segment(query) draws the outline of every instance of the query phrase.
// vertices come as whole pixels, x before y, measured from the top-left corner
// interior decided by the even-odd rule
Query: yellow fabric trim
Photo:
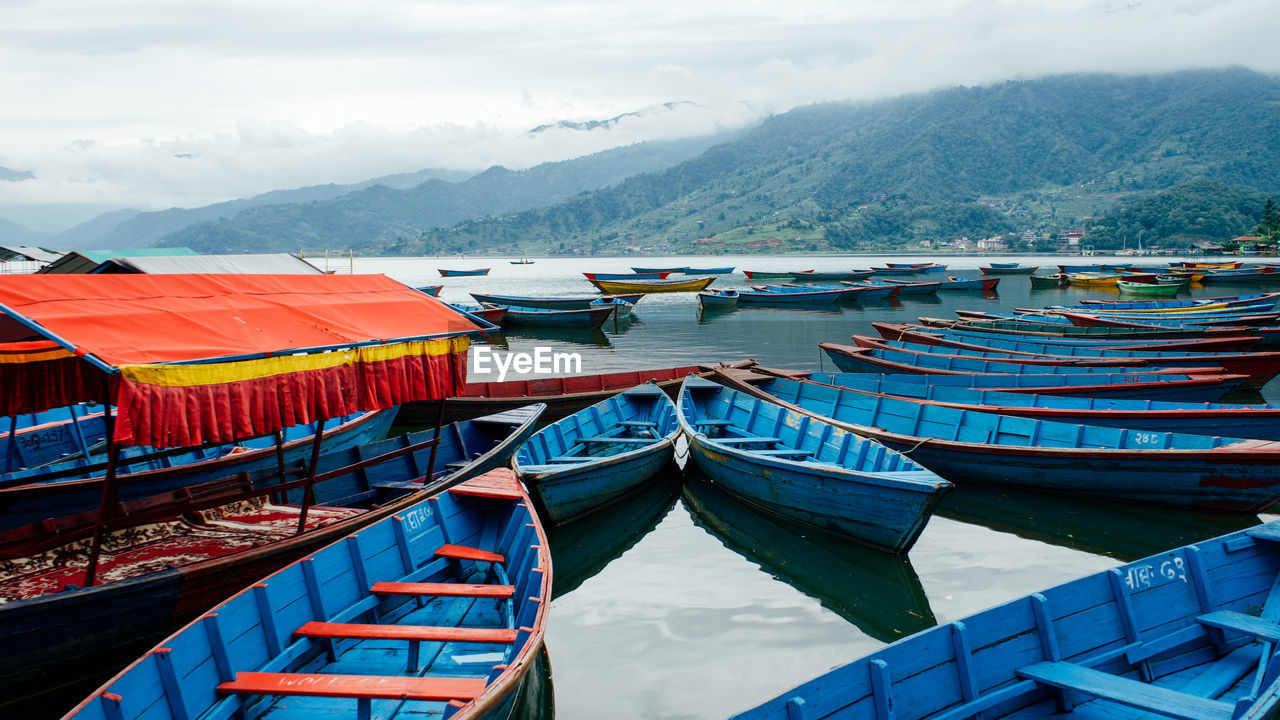
[[[64,348],[58,347],[26,353],[0,353],[0,364],[23,364],[48,361],[75,357],[75,354]]]
[[[120,368],[123,378],[132,382],[161,386],[182,387],[221,384],[256,379],[297,372],[326,369],[343,366],[392,360],[408,356],[435,356],[464,352],[469,346],[469,337],[443,339],[360,347],[344,351],[335,351],[297,356],[292,355],[224,363],[196,365],[127,365]]]

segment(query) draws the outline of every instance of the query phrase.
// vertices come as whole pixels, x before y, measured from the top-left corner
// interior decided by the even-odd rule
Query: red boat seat
[[[238,672],[235,680],[218,685],[218,692],[255,695],[333,697],[364,699],[399,699],[429,701],[472,700],[484,691],[486,683],[483,678],[454,678],[303,674],[252,672]]]
[[[397,595],[467,597],[507,599],[514,595],[514,585],[504,585],[449,583],[416,583],[394,582],[376,582],[371,589],[374,594]]]
[[[436,550],[435,556],[452,559],[499,563],[505,562],[505,558],[500,554],[469,547],[451,544],[445,544]]]
[[[515,641],[518,632],[514,629],[443,626],[418,626],[410,625],[313,622],[304,623],[293,634],[305,637],[335,639],[398,640],[441,642],[464,642],[509,644]]]

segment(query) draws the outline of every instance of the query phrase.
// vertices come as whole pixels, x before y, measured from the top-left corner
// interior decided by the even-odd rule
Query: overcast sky
[[[651,138],[685,135],[751,123],[764,115],[823,100],[877,98],[933,88],[1078,71],[1146,72],[1239,65],[1270,73],[1280,72],[1280,3],[1275,0],[1017,1],[953,0],[650,0],[646,2],[534,0],[364,0],[5,0],[0,5],[0,167],[35,173],[32,180],[0,182],[0,204],[90,202],[146,209],[201,205],[276,189],[363,179],[432,167],[479,170],[497,163],[515,169]],[[649,113],[609,131],[526,134],[533,126],[563,120],[603,119],[673,101],[691,101],[677,110]]]

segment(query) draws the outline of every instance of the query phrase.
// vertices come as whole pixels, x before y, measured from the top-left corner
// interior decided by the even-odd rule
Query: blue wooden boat
[[[844,295],[850,293],[849,288],[822,289],[799,287],[765,286],[757,286],[752,289],[738,291],[738,304],[743,305],[749,304],[792,305],[819,304],[834,303]]]
[[[897,383],[860,374],[852,375],[839,374],[827,384],[868,393],[909,398],[962,409],[1074,423],[1200,435],[1227,435],[1255,439],[1280,440],[1280,406],[1264,404],[1236,404],[1197,402],[1180,402],[1104,397],[1080,397],[974,389],[962,387],[916,383]],[[777,378],[756,383],[758,387],[773,395],[786,395],[790,392],[789,383],[806,381],[784,378]]]
[[[430,296],[437,297],[443,288],[443,285],[436,285],[432,286],[423,286],[415,288],[419,291]]]
[[[948,277],[939,287],[939,291],[977,290],[982,291],[996,291],[1000,278],[997,277],[968,279],[953,277]]]
[[[0,416],[0,471],[7,473],[22,468],[37,467],[65,460],[74,456],[92,455],[95,445],[105,440],[106,424],[101,405],[96,403],[82,403],[64,407],[13,416]]]
[[[673,266],[671,267],[632,267],[631,269],[634,273],[641,274],[664,273],[670,274],[673,273],[681,273],[685,271],[684,266]]]
[[[1032,275],[1040,266],[1030,266],[1020,267],[1017,263],[1003,264],[992,263],[988,266],[980,266],[979,269],[983,275]]]
[[[950,484],[900,454],[832,426],[700,378],[689,376],[680,391],[677,412],[681,427],[689,439],[690,455],[700,470],[730,493],[761,509],[891,552],[907,552],[921,533],[938,499],[950,488]]]
[[[883,382],[898,386],[911,385],[919,388],[913,395],[927,392],[927,386],[940,386],[1017,393],[1063,396],[1146,399],[1188,402],[1210,402],[1219,400],[1238,387],[1243,377],[1226,375],[1127,374],[1051,375],[969,374],[950,374],[812,373],[799,375],[820,383],[842,385],[849,379],[855,379],[854,389],[882,392],[879,388]]]
[[[937,720],[982,717],[991,720],[1077,717],[1130,719],[1168,717],[1198,720],[1259,719],[1273,717],[1280,702],[1280,664],[1272,650],[1280,619],[1280,554],[1275,553],[1280,524],[1270,523],[1178,548],[1047,589],[922,632],[839,667],[733,717],[737,720],[824,720],[837,717],[852,720]]]
[[[1200,282],[1204,284],[1229,283],[1257,283],[1265,280],[1276,279],[1275,274],[1268,268],[1261,269],[1234,269],[1206,270]]]
[[[935,326],[883,323],[872,323],[883,336],[891,340],[910,334],[917,338],[932,337],[965,341],[976,339],[987,341],[1031,342],[1058,346],[1130,349],[1180,350],[1229,351],[1245,351],[1259,345],[1262,337],[1245,335],[1221,337],[1164,338],[1147,340],[1074,337],[1046,334],[1004,332],[997,330],[967,329],[961,325]]]
[[[543,297],[500,295],[480,293],[470,293],[474,300],[482,304],[520,307],[565,310],[575,310],[588,309],[594,303],[600,300],[621,299],[633,305],[644,297],[644,293],[637,293],[622,295],[591,295],[560,297]]]
[[[680,268],[679,272],[694,275],[705,275],[728,274],[732,273],[736,267],[730,266],[724,267],[701,268],[687,267]]]
[[[1001,269],[1015,269],[1020,266],[1020,262],[995,262],[993,261],[989,263],[990,268]]]
[[[561,310],[512,306],[505,306],[507,311],[504,317],[504,323],[509,325],[551,327],[598,328],[617,311],[615,306],[612,303],[600,306],[595,306],[582,310]]]
[[[1240,295],[1205,298],[1191,298],[1178,300],[1124,301],[1089,299],[1081,300],[1078,305],[1056,306],[1049,306],[1054,309],[1078,309],[1084,311],[1089,311],[1095,308],[1105,308],[1123,310],[1161,310],[1194,308],[1204,306],[1213,306],[1228,307],[1242,305],[1253,305],[1270,301],[1273,305],[1280,300],[1280,293],[1257,293],[1259,294]]]
[[[902,280],[887,279],[878,281],[865,281],[860,285],[876,287],[898,287],[897,295],[927,295],[936,294],[944,281],[917,282]]]
[[[164,451],[136,446],[119,452],[113,481],[116,495],[121,502],[134,501],[161,493],[174,492],[242,474],[278,473],[281,466],[292,473],[305,466],[315,444],[316,422],[303,426],[295,426],[282,432],[283,443],[278,451],[273,437],[257,438],[242,443]],[[101,449],[96,454],[46,466],[25,469],[6,474],[0,482],[0,532],[53,517],[92,512],[98,509],[109,461]],[[322,453],[346,450],[384,438],[396,417],[396,408],[330,420],[320,439]]]
[[[664,280],[673,272],[667,271],[660,271],[658,272],[649,272],[641,273],[637,272],[629,273],[582,273],[588,280],[595,281],[634,280]]]
[[[600,298],[592,302],[590,307],[594,309],[612,307],[614,311],[612,318],[615,320],[630,317],[634,304],[623,299],[615,297],[609,297],[607,298]]]
[[[545,405],[532,406],[442,427],[433,465],[430,448],[435,431],[421,431],[319,456],[303,533],[297,533],[306,491],[295,469],[288,474],[291,487],[272,502],[268,494],[280,483],[277,472],[264,472],[253,478],[234,477],[190,488],[188,492],[161,494],[123,503],[133,528],[115,530],[114,550],[99,572],[104,581],[92,587],[79,587],[84,571],[85,554],[72,552],[92,529],[93,516],[58,514],[47,509],[47,498],[36,497],[38,522],[0,532],[0,556],[27,569],[0,585],[0,659],[0,687],[15,691],[56,668],[72,679],[100,680],[119,666],[121,651],[134,656],[224,597],[229,587],[244,586],[290,561],[376,521],[400,513],[422,500],[430,488],[445,487],[508,464],[516,449],[533,433]],[[37,532],[45,524],[60,528],[57,538]],[[199,522],[180,519],[183,513]]]
[[[1249,314],[1220,315],[1183,313],[1175,317],[1160,315],[1123,315],[1118,313],[1096,314],[1065,312],[1061,316],[1071,324],[1088,327],[1108,325],[1122,327],[1158,327],[1181,328],[1216,327],[1249,328],[1254,327],[1275,327],[1280,320],[1280,313],[1272,312]]]
[[[976,482],[1010,485],[1025,489],[1140,503],[1247,513],[1263,512],[1280,500],[1280,446],[1271,441],[1138,430],[1057,422],[947,407],[909,399],[884,396],[813,383],[792,383],[786,386],[797,394],[771,395],[725,372],[718,374],[724,382],[765,399],[910,454],[915,461],[955,483]]]
[[[946,270],[948,266],[932,262],[924,263],[886,263],[886,267],[894,269],[904,269],[909,268],[919,272],[942,272]]]
[[[439,274],[443,277],[481,276],[489,275],[490,268],[480,268],[478,269],[463,270],[449,269],[438,269]]]
[[[871,267],[873,274],[882,275],[905,275],[916,274],[925,271],[914,266],[907,265],[898,267],[894,266],[882,266],[884,267],[874,266]]]
[[[943,357],[962,357],[1039,366],[1068,364],[1097,367],[1108,367],[1122,364],[1131,367],[1160,367],[1167,368],[1190,367],[1221,367],[1225,373],[1249,376],[1242,387],[1258,389],[1280,373],[1280,352],[1230,353],[1170,352],[1146,351],[1102,350],[1083,352],[1055,353],[1046,348],[1041,352],[1030,352],[978,347],[946,347],[902,341],[884,340],[878,337],[854,335],[853,340],[860,347],[926,354]]]
[[[671,399],[653,382],[634,387],[547,426],[531,437],[516,454],[513,466],[545,517],[554,525],[568,523],[636,492],[672,462],[674,443],[680,431]]]
[[[921,317],[917,319],[924,326],[972,331],[984,331],[1010,335],[1049,336],[1079,339],[1100,339],[1108,341],[1135,341],[1246,336],[1251,335],[1262,335],[1259,328],[1226,328],[1206,327],[1184,328],[1158,328],[1084,327],[1058,323],[1034,323],[1025,320],[975,319],[950,320],[941,318]],[[1262,347],[1267,344],[1263,335]]]
[[[903,292],[904,285],[891,283],[877,284],[862,282],[842,282],[846,287],[846,293],[841,296],[840,300],[864,301],[869,300],[880,300],[899,295]]]
[[[830,272],[808,270],[792,273],[791,277],[795,280],[805,282],[824,281],[828,282],[847,281],[856,281],[870,277],[873,273],[869,270],[834,271]]]
[[[906,555],[892,554],[826,533],[814,533],[809,525],[793,522],[745,503],[704,478],[694,477],[685,482],[681,499],[697,524],[707,530],[729,549],[760,567],[763,571],[812,597],[871,637],[889,643],[938,623],[918,576]],[[556,556],[556,574],[559,578],[562,564]],[[955,494],[953,490],[944,497],[939,507]]]
[[[1050,364],[1039,365],[989,360],[959,356],[949,356],[907,352],[889,349],[875,349],[823,342],[818,345],[840,370],[846,372],[874,372],[940,374],[992,373],[1005,374],[1073,374],[1088,375],[1094,373],[1122,374],[1167,373],[1198,375],[1220,373],[1222,368],[1215,366],[1169,368],[1101,366]]]
[[[513,712],[531,667],[542,650],[551,588],[550,556],[544,534],[524,492],[509,469],[499,469],[429,497],[281,569],[221,603],[125,669],[66,716],[86,720],[164,720],[332,715],[365,718],[405,718],[429,714],[452,718],[504,718]]]
[[[1101,341],[1021,337],[935,329],[901,324],[873,322],[872,326],[885,340],[899,340],[916,344],[1031,354],[1102,356],[1121,357],[1128,353],[1154,352],[1201,353],[1221,353],[1250,350],[1257,342],[1257,338],[1193,339],[1184,341],[1158,340],[1148,342],[1112,343]]]
[[[1043,288],[1058,288],[1064,285],[1064,276],[1059,274],[1044,276],[1032,274],[1029,278],[1032,289]]]
[[[703,291],[698,294],[698,298],[702,307],[708,309],[727,309],[736,308],[738,302],[739,294],[738,290],[713,290],[709,289]]]
[[[1100,264],[1061,264],[1057,266],[1060,273],[1065,274],[1076,273],[1103,272],[1107,266]]]

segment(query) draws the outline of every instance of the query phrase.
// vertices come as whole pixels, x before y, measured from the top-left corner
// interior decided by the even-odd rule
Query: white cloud
[[[1280,25],[1280,6],[1272,0],[1061,0],[1057,2],[953,0],[843,0],[656,2],[370,0],[366,3],[224,0],[10,0],[0,6],[0,97],[19,99],[0,104],[0,166],[37,172],[36,180],[0,184],[0,203],[89,202],[147,207],[192,206],[284,187],[355,180],[430,167],[478,170],[496,163],[516,168],[642,140],[738,126],[767,113],[817,101],[876,98],[940,87],[1077,71],[1140,72],[1235,65],[1280,73],[1280,47],[1267,41],[1266,29]],[[530,138],[526,129],[560,120],[602,119],[671,101],[694,103],[622,122],[609,133],[546,132]]]

